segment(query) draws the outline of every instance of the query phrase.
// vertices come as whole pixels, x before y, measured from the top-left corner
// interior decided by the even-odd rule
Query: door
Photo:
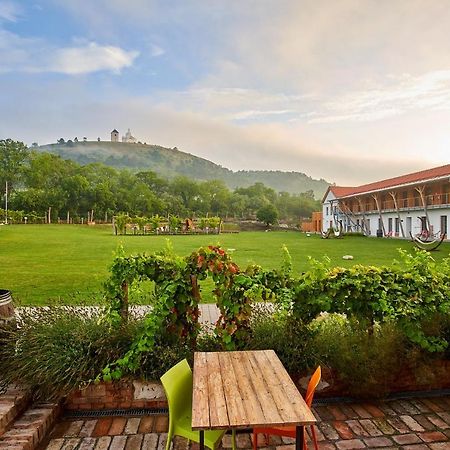
[[[407,217],[406,220],[406,235],[409,236],[412,231],[412,217]]]

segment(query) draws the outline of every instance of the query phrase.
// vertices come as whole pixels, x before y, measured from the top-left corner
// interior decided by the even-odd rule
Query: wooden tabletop
[[[308,425],[316,422],[315,418],[305,402],[277,356],[273,350],[258,351],[212,352],[199,352],[194,354],[192,423],[193,430],[243,428],[259,426],[294,425]]]

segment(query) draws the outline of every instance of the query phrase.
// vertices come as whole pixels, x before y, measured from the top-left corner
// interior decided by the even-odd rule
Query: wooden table
[[[296,449],[301,450],[303,445],[304,426],[314,424],[316,420],[277,356],[273,350],[258,351],[212,352],[197,352],[194,356],[193,385],[192,429],[200,431],[200,449],[204,450],[204,430],[248,428],[290,425],[297,427],[296,440]]]

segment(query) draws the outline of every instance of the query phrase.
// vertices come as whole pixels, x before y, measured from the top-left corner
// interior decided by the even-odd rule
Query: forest
[[[16,213],[15,222],[21,222],[25,216],[29,222],[67,220],[80,221],[81,218],[102,221],[120,213],[126,213],[134,216],[171,215],[190,217],[218,216],[224,218],[249,219],[272,217],[271,224],[279,220],[298,224],[299,219],[309,217],[312,211],[320,209],[320,202],[314,199],[313,191],[294,194],[276,191],[260,182],[248,187],[230,190],[222,180],[197,181],[185,176],[178,176],[168,179],[151,170],[144,169],[138,172],[110,167],[100,163],[80,164],[47,152],[37,152],[16,140],[0,140],[0,184],[1,208],[5,208],[7,186],[8,209]]]

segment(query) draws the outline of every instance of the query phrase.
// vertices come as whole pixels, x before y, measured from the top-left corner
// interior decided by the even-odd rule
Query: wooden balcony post
[[[381,224],[381,228],[384,236],[386,235],[385,228],[383,220],[382,213],[379,201],[378,194],[373,194],[372,196],[375,202],[379,215],[380,222]]]
[[[431,225],[428,213],[427,204],[427,202],[425,196],[426,185],[422,185],[415,188],[416,191],[418,192],[423,206],[426,219],[427,231],[430,232],[431,230]]]
[[[405,237],[405,234],[402,221],[400,215],[400,213],[396,196],[396,192],[392,191],[388,194],[392,197],[394,204],[394,206],[396,210],[398,219],[399,221],[399,225],[402,236],[403,237]]]

